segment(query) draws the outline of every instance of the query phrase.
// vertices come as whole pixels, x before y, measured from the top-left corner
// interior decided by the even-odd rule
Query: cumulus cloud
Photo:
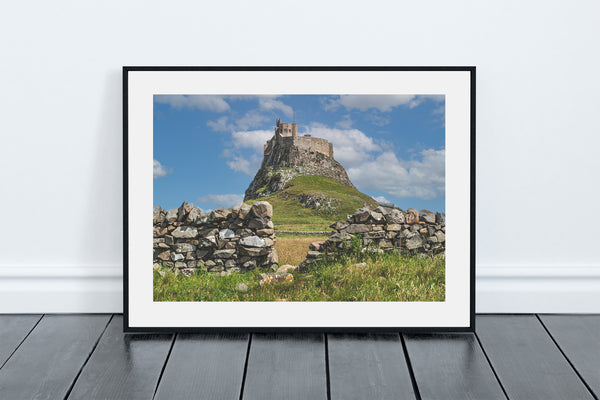
[[[264,145],[268,139],[269,139],[273,136],[274,132],[269,130],[254,130],[252,131],[234,131],[232,134],[232,144],[237,148],[249,148],[254,150],[262,154],[264,149]]]
[[[226,162],[229,167],[233,170],[237,172],[241,172],[250,176],[254,176],[260,167],[261,159],[258,155],[254,154],[247,158],[237,154],[231,156],[231,159]]]
[[[260,166],[264,150],[264,144],[273,136],[274,132],[270,130],[236,130],[231,133],[231,143],[232,147],[224,149],[222,156],[229,159],[225,163],[234,171],[243,173],[252,176],[256,173]],[[248,155],[249,150],[252,154]]]
[[[414,197],[427,200],[436,198],[445,194],[445,150],[426,149],[420,153],[420,159],[410,160],[399,160],[394,153],[390,151],[384,152],[374,159],[347,170],[348,174],[355,185],[363,191],[372,190],[383,191],[396,198],[409,197]]]
[[[260,109],[268,111],[273,111],[278,110],[284,113],[286,117],[291,117],[293,114],[293,108],[285,104],[281,101],[271,97],[261,96],[259,98],[259,105]]]
[[[220,131],[222,132],[238,130],[247,130],[261,126],[263,123],[272,119],[271,117],[262,112],[258,109],[254,109],[249,111],[242,116],[236,119],[231,118],[227,116],[224,116],[212,121],[208,121],[207,124],[213,131]]]
[[[352,127],[353,123],[353,122],[349,114],[346,114],[336,125],[343,129],[349,129]]]
[[[228,118],[227,116],[223,116],[213,121],[208,121],[207,124],[213,131],[227,131],[229,130],[231,125],[228,122]]]
[[[433,114],[436,121],[440,122],[442,126],[445,126],[445,104],[443,104],[437,108],[433,110]]]
[[[391,120],[388,118],[382,115],[377,111],[374,111],[374,112],[367,114],[366,118],[370,121],[375,125],[381,127],[390,124]]]
[[[171,171],[166,168],[158,161],[155,159],[153,159],[153,179],[156,179],[167,175]]]
[[[229,167],[233,170],[237,172],[241,172],[250,175],[252,174],[251,164],[249,160],[241,156],[235,156],[231,157],[233,158],[226,162]]]
[[[257,127],[269,119],[269,117],[261,113],[256,110],[251,110],[243,116],[236,121],[235,120],[235,125],[236,129],[245,130]]]
[[[344,107],[349,110],[356,109],[363,111],[371,109],[376,109],[382,112],[391,111],[394,107],[405,106],[413,108],[419,105],[424,101],[429,99],[438,102],[444,100],[445,95],[342,95],[336,98],[330,100],[324,104],[325,110],[334,110],[340,107]]]
[[[220,112],[225,112],[230,110],[229,104],[224,100],[223,96],[213,95],[155,95],[155,100],[157,103],[168,104],[175,109],[194,108],[205,111]]]
[[[305,132],[313,136],[326,139],[333,144],[334,150],[334,158],[346,168],[358,165],[367,160],[371,157],[370,153],[381,150],[380,146],[371,138],[358,129],[345,129],[329,128],[324,125],[315,123],[309,126]]]
[[[260,113],[255,110],[251,110],[243,116],[235,121],[230,121],[229,116],[224,116],[212,121],[208,121],[207,124],[212,130],[222,132],[240,130],[245,130],[259,126],[270,118],[265,115]]]
[[[245,195],[241,194],[209,194],[201,197],[196,200],[200,203],[210,203],[218,205],[222,207],[228,208],[236,205],[243,201]]]
[[[393,206],[393,203],[387,199],[383,196],[377,196],[372,198],[380,204],[380,205],[389,206]]]

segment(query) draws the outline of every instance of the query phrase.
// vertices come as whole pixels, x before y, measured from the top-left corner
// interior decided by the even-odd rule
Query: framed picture
[[[475,187],[475,67],[123,67],[124,179],[124,314],[126,331],[272,331],[276,330],[353,331],[397,330],[412,331],[468,331],[474,329]]]

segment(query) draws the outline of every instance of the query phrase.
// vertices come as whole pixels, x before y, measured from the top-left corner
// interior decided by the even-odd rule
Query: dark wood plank
[[[2,367],[11,355],[40,319],[42,315],[0,315],[0,367]]]
[[[273,399],[302,400],[309,399],[314,400],[327,399],[327,388],[324,335],[320,334],[254,334],[252,339],[247,368],[243,399],[248,400],[266,400]]]
[[[400,337],[397,333],[383,334],[328,334],[328,352],[331,400],[367,399],[414,399],[415,396]]]
[[[0,398],[15,400],[23,399],[50,400],[63,399],[68,392],[77,375],[94,348],[109,320],[111,315],[45,315],[23,343],[0,371]]]
[[[72,400],[103,399],[152,399],[172,343],[173,335],[167,334],[158,335],[152,334],[123,334],[123,317],[119,315],[114,317],[107,328],[98,345],[82,371],[68,399]]]
[[[249,339],[249,334],[178,334],[156,394],[155,400],[224,399],[238,400],[240,396]]]
[[[560,352],[537,318],[533,315],[499,316],[477,316],[476,332],[489,359],[509,398],[514,399],[542,400],[561,399],[592,399],[592,396],[567,361]]]
[[[587,384],[590,390],[594,393],[596,397],[600,398],[600,315],[540,315],[539,317],[561,349]]]
[[[417,385],[422,399],[471,399],[475,400],[494,399],[506,399],[502,389],[495,376],[474,334],[408,334],[404,336],[408,354]]]

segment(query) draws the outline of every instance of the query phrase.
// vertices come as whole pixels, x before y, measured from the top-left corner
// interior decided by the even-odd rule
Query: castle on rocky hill
[[[286,184],[297,176],[308,175],[318,175],[326,177],[349,187],[356,189],[350,180],[345,170],[334,158],[333,144],[325,139],[308,135],[298,136],[298,123],[282,123],[280,119],[277,119],[273,137],[264,144],[264,157],[260,168],[246,191],[244,200],[256,199],[270,195],[284,189]]]
[[[333,159],[333,145],[325,139],[313,137],[309,135],[298,136],[298,123],[282,123],[280,119],[277,119],[274,136],[264,145],[264,154],[265,160],[272,152],[276,143],[287,148],[294,147],[312,152],[320,153]]]

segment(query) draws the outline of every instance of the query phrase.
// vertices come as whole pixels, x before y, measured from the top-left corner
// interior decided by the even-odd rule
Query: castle
[[[280,119],[277,119],[274,136],[264,145],[264,160],[266,160],[271,154],[276,144],[287,148],[292,147],[296,147],[301,150],[305,150],[311,153],[319,153],[331,158],[333,158],[333,145],[325,139],[313,137],[309,135],[298,136],[298,123],[282,123]]]
[[[244,201],[261,198],[282,191],[291,180],[298,176],[316,175],[325,177],[356,190],[343,167],[334,159],[333,144],[325,139],[313,137],[309,135],[298,136],[298,123],[283,123],[277,118],[274,136],[264,144],[264,157],[260,168],[245,193]]]

